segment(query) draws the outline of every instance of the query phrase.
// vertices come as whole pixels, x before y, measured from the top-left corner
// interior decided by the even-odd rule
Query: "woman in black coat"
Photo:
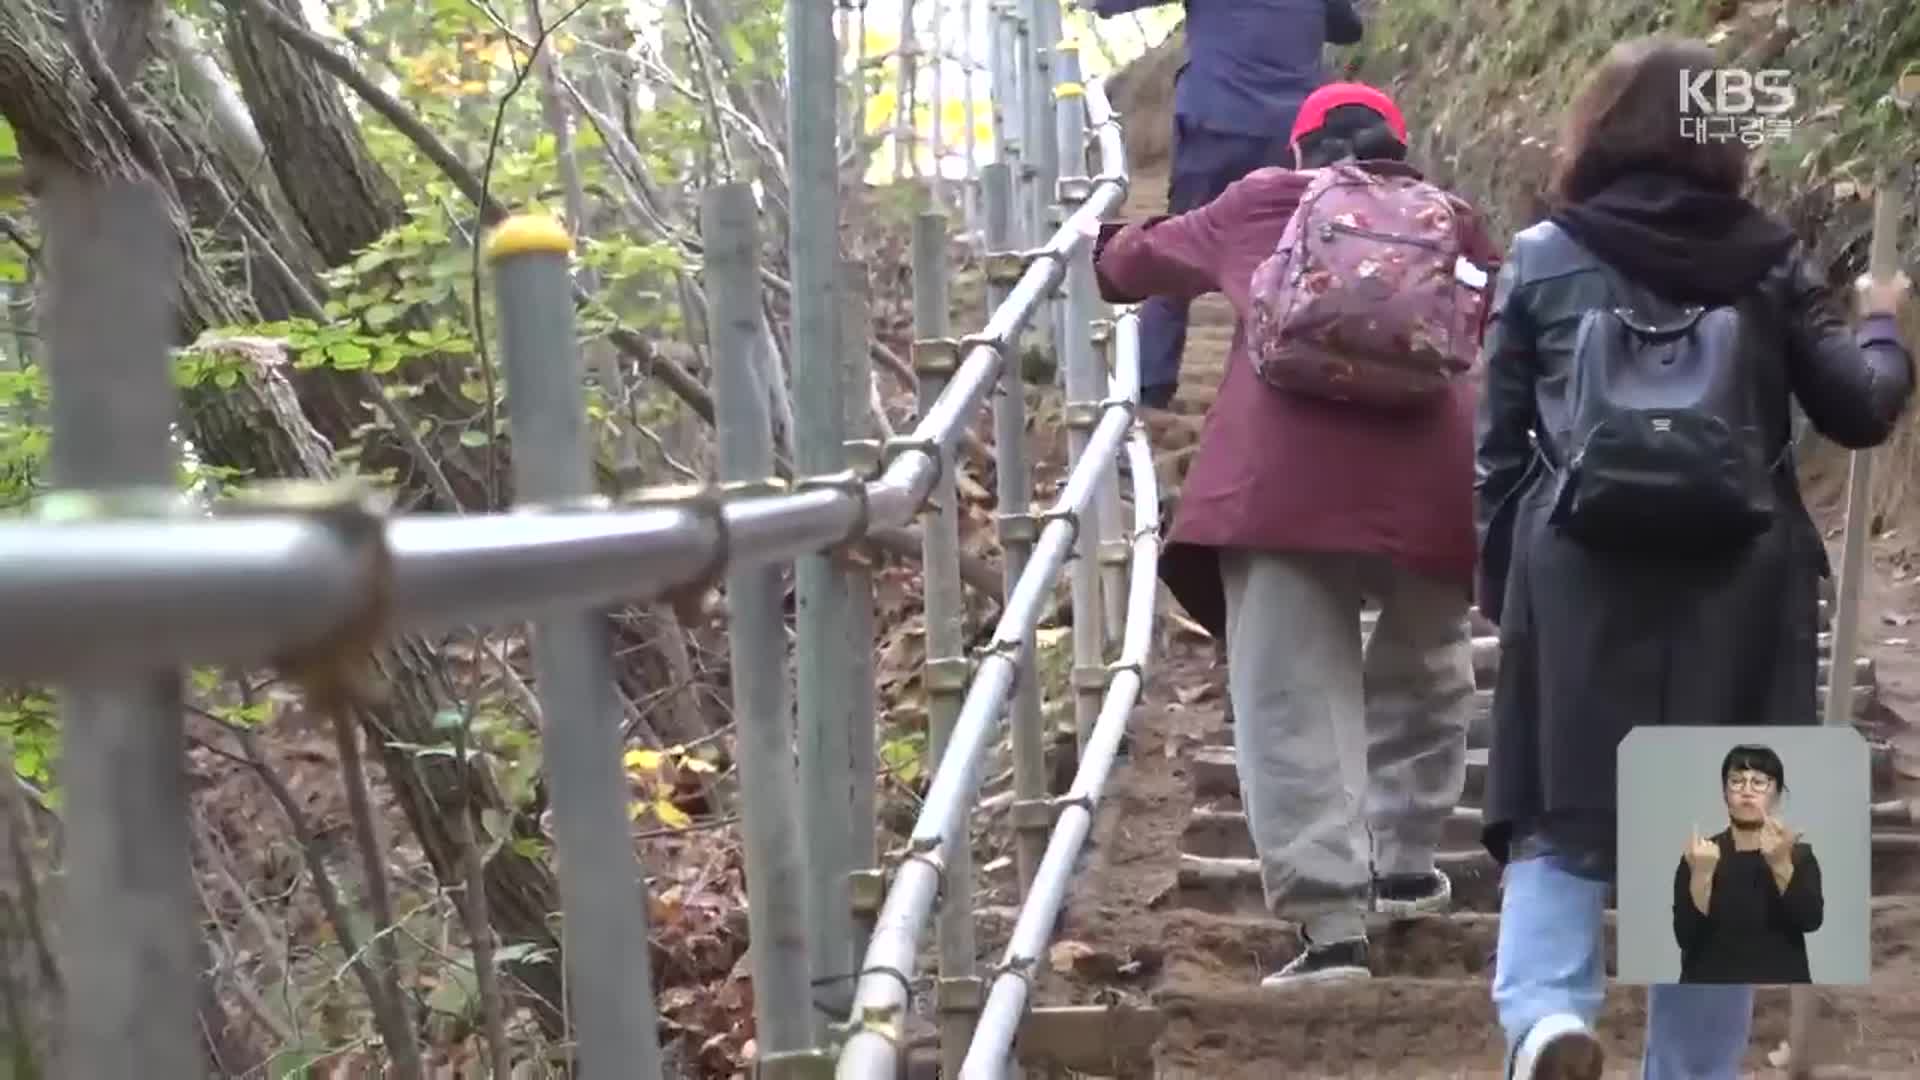
[[[1802,502],[1792,464],[1790,404],[1796,400],[1818,432],[1848,448],[1869,448],[1888,438],[1911,392],[1914,371],[1891,318],[1907,289],[1905,279],[1860,287],[1860,329],[1849,333],[1837,300],[1790,230],[1741,197],[1748,152],[1738,140],[1697,140],[1680,109],[1682,80],[1717,64],[1705,44],[1649,38],[1617,46],[1574,101],[1554,185],[1556,211],[1516,237],[1498,281],[1485,343],[1486,385],[1478,422],[1476,476],[1480,611],[1499,626],[1503,654],[1494,695],[1485,845],[1506,867],[1494,992],[1516,1076],[1599,1077],[1601,1049],[1591,1030],[1604,991],[1603,912],[1613,871],[1616,745],[1634,725],[1815,724],[1817,586],[1828,569],[1822,540]],[[1740,450],[1754,461],[1749,495],[1772,506],[1763,528],[1738,547],[1682,556],[1672,550],[1698,537],[1655,519],[1632,551],[1574,539],[1557,520],[1582,428],[1575,400],[1577,343],[1596,341],[1616,312],[1705,335],[1737,334],[1720,374],[1732,371],[1752,415]],[[1748,988],[1663,985],[1650,995],[1646,1077],[1736,1077],[1752,1009]]]
[[[1812,981],[1805,938],[1824,923],[1824,902],[1819,861],[1812,848],[1778,817],[1779,804],[1786,791],[1783,762],[1766,746],[1740,745],[1728,751],[1720,767],[1721,794],[1727,809],[1729,827],[1706,838],[1694,831],[1676,867],[1673,886],[1673,930],[1681,958],[1681,984],[1805,984]]]

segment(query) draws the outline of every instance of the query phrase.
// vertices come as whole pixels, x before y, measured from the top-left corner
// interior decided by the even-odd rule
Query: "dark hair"
[[[1714,191],[1738,195],[1744,186],[1749,150],[1740,140],[1699,141],[1687,137],[1681,121],[1681,84],[1685,73],[1713,69],[1718,62],[1712,48],[1700,40],[1648,36],[1616,45],[1576,95],[1567,112],[1550,188],[1553,196],[1565,204],[1585,200],[1625,173],[1648,171],[1677,176]]]
[[[1335,107],[1327,112],[1321,124],[1301,137],[1298,143],[1301,168],[1325,167],[1350,155],[1359,160],[1384,160],[1405,161],[1407,149],[1381,114],[1361,104],[1347,103]]]
[[[1735,745],[1723,759],[1720,774],[1723,787],[1734,771],[1741,770],[1763,773],[1772,780],[1776,788],[1782,792],[1786,790],[1783,763],[1777,754],[1767,746],[1754,744]]]

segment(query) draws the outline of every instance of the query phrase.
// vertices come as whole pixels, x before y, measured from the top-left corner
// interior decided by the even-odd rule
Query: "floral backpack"
[[[1253,365],[1261,380],[1283,391],[1386,409],[1413,408],[1435,400],[1476,367],[1488,273],[1465,258],[1458,223],[1472,211],[1462,200],[1413,174],[1370,171],[1350,162],[1316,170],[1275,251],[1253,274],[1248,345]]]

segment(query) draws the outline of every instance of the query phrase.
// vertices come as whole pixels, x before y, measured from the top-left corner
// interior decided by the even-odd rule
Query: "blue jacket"
[[[1185,0],[1187,61],[1176,80],[1175,115],[1195,126],[1222,132],[1285,138],[1300,102],[1325,81],[1322,54],[1324,44],[1348,45],[1362,40],[1362,23],[1350,0]],[[1091,10],[1102,18],[1168,3],[1172,0],[1091,0]]]

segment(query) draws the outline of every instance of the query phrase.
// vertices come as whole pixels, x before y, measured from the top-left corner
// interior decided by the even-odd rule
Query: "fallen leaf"
[[[1056,942],[1049,949],[1049,963],[1055,972],[1069,972],[1078,962],[1098,955],[1098,950],[1089,944],[1074,940],[1069,939]]]
[[[665,759],[660,752],[652,750],[635,749],[627,752],[623,758],[623,765],[629,769],[638,769],[650,771],[658,771]]]

